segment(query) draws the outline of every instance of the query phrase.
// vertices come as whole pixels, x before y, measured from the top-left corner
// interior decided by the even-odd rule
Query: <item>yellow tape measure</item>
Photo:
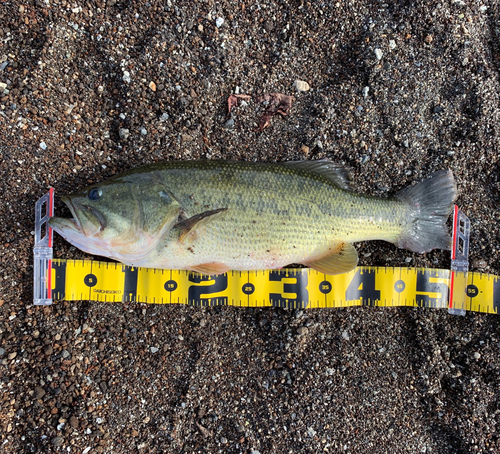
[[[252,271],[234,271],[214,276],[202,275],[187,271],[154,269],[131,267],[119,263],[88,260],[65,260],[52,258],[52,231],[48,226],[48,221],[53,214],[53,189],[35,204],[34,293],[34,303],[38,305],[52,304],[53,299],[64,300],[87,300],[105,302],[140,302],[158,304],[179,304],[199,306],[275,307],[294,308],[332,308],[352,306],[370,306],[391,307],[402,306],[448,308],[453,314],[464,314],[466,310],[498,314],[500,310],[500,276],[468,272],[469,219],[455,207],[454,216],[452,264],[451,270],[419,268],[359,267],[348,273],[330,276],[311,269],[295,269]]]
[[[52,263],[52,298],[62,300],[86,300],[106,302],[140,302],[156,304],[179,304],[199,306],[276,307],[295,308],[332,308],[352,306],[371,306],[388,307],[403,306],[449,308],[450,282],[451,271],[442,269],[378,267],[359,267],[349,273],[333,276],[326,275],[311,269],[288,269],[273,271],[234,271],[214,276],[202,275],[186,271],[129,267],[119,263],[87,260],[64,260],[54,259]],[[465,307],[459,307],[464,310],[491,313],[500,313],[500,277],[481,273],[459,273],[457,282],[465,278]]]

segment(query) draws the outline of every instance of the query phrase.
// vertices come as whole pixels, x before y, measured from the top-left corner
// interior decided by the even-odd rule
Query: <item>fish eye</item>
[[[92,188],[88,193],[88,198],[93,201],[98,200],[102,195],[102,190],[99,188]]]

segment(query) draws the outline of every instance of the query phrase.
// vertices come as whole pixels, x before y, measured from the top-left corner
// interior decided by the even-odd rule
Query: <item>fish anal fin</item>
[[[332,275],[345,273],[351,271],[357,266],[358,260],[358,255],[356,250],[352,244],[346,242],[344,243],[338,243],[332,248],[333,252],[329,251],[329,253],[316,260],[306,262],[305,265],[325,274]]]
[[[211,210],[200,213],[189,218],[181,221],[173,226],[181,231],[180,235],[179,240],[182,244],[188,235],[196,230],[214,219],[214,217],[228,210],[225,208],[220,208],[222,209]]]
[[[229,267],[222,263],[214,262],[209,263],[201,264],[189,267],[189,270],[202,274],[211,275],[216,275],[225,273],[229,271]]]

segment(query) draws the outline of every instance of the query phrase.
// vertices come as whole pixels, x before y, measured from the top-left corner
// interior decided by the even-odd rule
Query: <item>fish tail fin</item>
[[[457,190],[452,171],[439,171],[432,174],[430,178],[416,185],[404,189],[396,194],[397,198],[409,204],[413,209],[414,217],[406,230],[397,242],[397,246],[414,252],[423,253],[435,249],[443,249],[450,250],[452,241],[446,223],[452,211],[457,192]]]

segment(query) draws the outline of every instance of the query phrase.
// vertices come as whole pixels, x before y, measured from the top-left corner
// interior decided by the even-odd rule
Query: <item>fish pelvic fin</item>
[[[404,189],[396,194],[396,198],[408,203],[413,209],[414,217],[409,224],[408,229],[404,232],[396,243],[398,247],[407,249],[414,252],[421,253],[427,252],[433,249],[440,249],[451,250],[451,240],[446,223],[452,211],[457,194],[457,190],[452,171],[439,171],[432,174],[430,178],[416,185]]]
[[[191,271],[196,272],[201,274],[212,275],[216,275],[226,273],[230,268],[226,265],[222,263],[214,262],[209,263],[200,264],[187,268]]]
[[[322,273],[330,275],[340,274],[348,272],[352,270],[357,266],[358,260],[358,255],[356,250],[352,244],[344,242],[336,244],[335,247],[331,248],[334,252],[329,251],[328,254],[318,259],[306,263],[304,264]]]

